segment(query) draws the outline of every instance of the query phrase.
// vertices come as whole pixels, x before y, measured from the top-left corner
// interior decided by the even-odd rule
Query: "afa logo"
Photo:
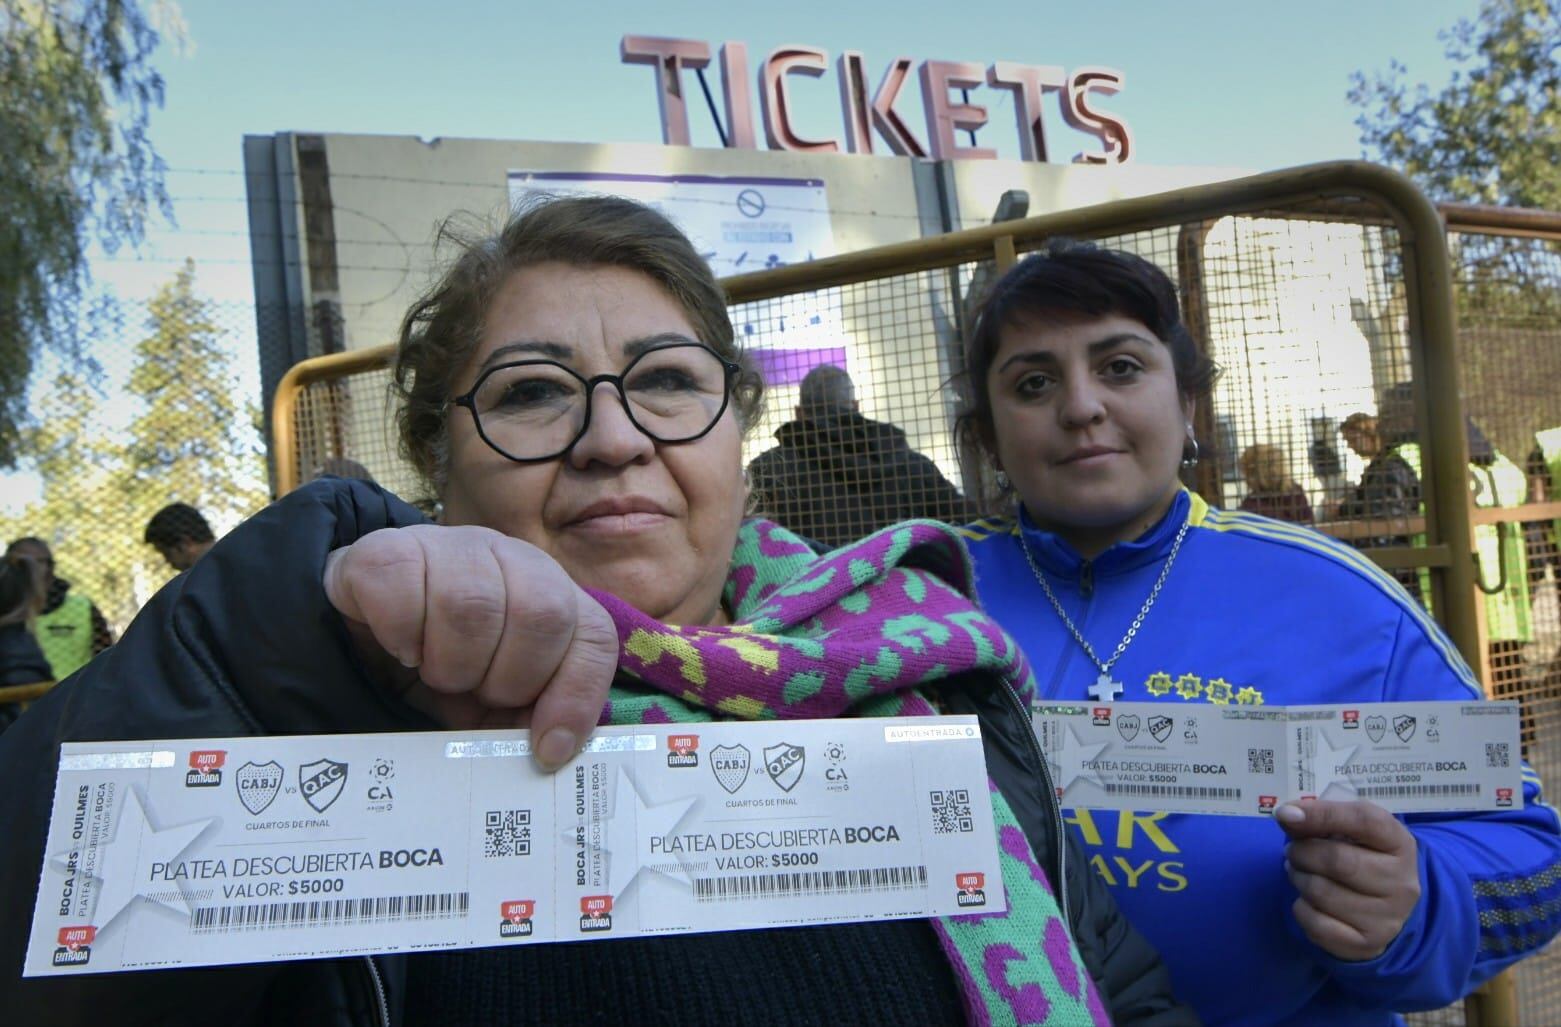
[[[535,900],[514,900],[501,902],[501,919],[499,927],[499,937],[504,938],[530,937],[533,932],[533,917],[535,910]]]
[[[190,770],[186,773],[185,787],[212,787],[220,785],[222,779],[221,768],[225,761],[226,752],[222,750],[199,750],[190,752],[189,759]]]
[[[251,815],[258,815],[268,808],[280,791],[284,775],[284,768],[274,760],[260,765],[250,761],[241,766],[235,774],[235,786],[242,804]]]
[[[986,905],[987,900],[984,890],[984,873],[976,872],[956,873],[956,883],[957,887],[956,902],[959,907],[977,907]]]
[[[611,912],[613,901],[611,895],[597,895],[593,896],[582,896],[580,900],[581,915],[580,920],[580,931],[592,933],[610,931],[612,926]]]
[[[299,787],[307,803],[318,812],[322,813],[338,799],[344,789],[348,773],[348,764],[322,759],[299,767]]]
[[[96,928],[92,926],[71,926],[59,928],[57,936],[58,946],[52,955],[52,966],[76,966],[85,965],[90,961],[91,944],[95,938]]]
[[[686,767],[697,767],[699,763],[697,751],[699,743],[699,736],[694,734],[668,735],[667,741],[668,749],[667,764],[669,768]]]

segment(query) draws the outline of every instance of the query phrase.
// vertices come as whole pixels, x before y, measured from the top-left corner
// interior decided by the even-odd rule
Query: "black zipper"
[[[379,971],[372,956],[364,956],[371,981],[379,1015],[379,1023],[384,1027],[391,1027],[391,1022],[387,998]]]
[[[1081,565],[1080,570],[1079,587],[1082,595],[1086,600],[1092,597],[1094,584],[1093,575],[1093,561],[1084,561]]]

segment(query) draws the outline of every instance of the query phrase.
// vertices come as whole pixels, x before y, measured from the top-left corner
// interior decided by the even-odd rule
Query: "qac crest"
[[[788,743],[780,743],[763,750],[766,771],[769,775],[782,790],[789,792],[801,778],[805,762],[805,748]]]
[[[284,768],[274,760],[263,764],[247,762],[236,771],[235,784],[241,802],[251,815],[258,815],[270,805],[280,790],[284,774]]]
[[[299,769],[300,790],[308,804],[317,811],[322,813],[333,804],[343,791],[348,774],[348,764],[324,759],[312,763],[301,765]]]

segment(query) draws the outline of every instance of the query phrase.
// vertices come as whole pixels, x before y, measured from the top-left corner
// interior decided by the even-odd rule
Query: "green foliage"
[[[1394,61],[1388,76],[1353,75],[1349,98],[1362,111],[1357,120],[1368,155],[1405,171],[1436,200],[1561,209],[1561,0],[1483,0],[1477,18],[1462,20],[1441,35],[1454,70],[1449,82],[1435,94],[1424,84],[1410,86],[1406,67]],[[1561,246],[1554,241],[1462,234],[1450,238],[1459,325],[1459,354],[1466,408],[1501,451],[1521,463],[1537,430],[1561,425],[1561,391],[1555,369],[1561,344]]]
[[[163,80],[149,65],[160,36],[136,0],[0,0],[0,249],[0,466],[13,466],[26,416],[26,392],[39,349],[46,344],[74,362],[79,360],[78,312],[86,279],[86,251],[94,238],[110,252],[125,242],[138,242],[151,209],[173,216],[163,185],[163,167],[147,135],[151,110],[163,103]]]
[[[1476,20],[1463,19],[1442,34],[1446,54],[1456,67],[1450,82],[1436,95],[1425,84],[1409,85],[1406,68],[1395,60],[1387,76],[1353,75],[1348,99],[1363,111],[1357,120],[1366,148],[1384,162],[1403,169],[1438,199],[1558,209],[1561,205],[1561,9],[1556,0],[1484,0]]]
[[[266,472],[255,404],[243,402],[209,302],[196,293],[194,264],[187,263],[149,302],[146,334],[133,348],[135,360],[124,391],[135,403],[135,414],[123,433],[106,433],[103,398],[86,378],[71,370],[54,378],[33,424],[23,432],[22,448],[43,483],[42,499],[13,517],[0,517],[0,539],[37,534],[53,547],[59,574],[73,581],[76,590],[95,601],[114,627],[123,629],[140,605],[173,574],[154,550],[142,542],[144,526],[154,512],[173,500],[188,502],[200,509],[217,529],[259,509],[267,500]]]

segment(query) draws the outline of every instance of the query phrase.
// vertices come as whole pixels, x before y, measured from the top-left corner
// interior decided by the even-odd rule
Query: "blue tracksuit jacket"
[[[1160,523],[1136,542],[1116,545],[1090,562],[1025,518],[984,520],[963,529],[975,561],[981,600],[1032,658],[1043,698],[1084,700],[1098,670],[1068,633],[1038,585],[1021,547],[1021,531],[1066,611],[1103,659],[1112,653],[1150,591],[1179,528],[1189,516],[1193,523],[1159,599],[1112,673],[1130,702],[1302,704],[1439,699],[1465,700],[1482,692],[1450,641],[1392,579],[1357,551],[1304,528],[1245,513],[1216,511],[1185,491]],[[1283,870],[1284,833],[1267,819],[1075,810],[1066,815],[1125,912],[1164,955],[1177,992],[1212,1025],[1388,1025],[1402,1012],[1450,1004],[1497,971],[1540,948],[1561,929],[1561,818],[1542,801],[1539,778],[1525,766],[1524,809],[1483,814],[1414,815],[1403,818],[1417,838],[1423,897],[1399,936],[1379,958],[1358,964],[1334,959],[1307,941],[1289,910],[1297,896]]]

